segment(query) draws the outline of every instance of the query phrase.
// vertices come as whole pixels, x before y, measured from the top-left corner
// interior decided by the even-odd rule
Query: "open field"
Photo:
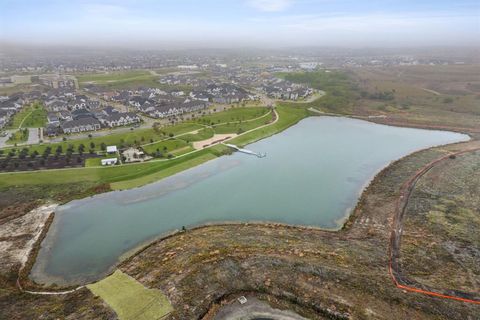
[[[30,114],[26,116],[20,125],[23,128],[41,128],[45,126],[47,122],[47,112],[43,107],[43,106],[37,104],[35,105],[34,105],[32,110]]]
[[[165,295],[158,290],[145,288],[142,284],[136,281],[132,278],[118,270],[112,274],[99,282],[86,286],[92,291],[94,295],[98,296],[104,300],[117,313],[119,320],[142,320],[159,319],[163,318],[172,311],[172,307]]]
[[[151,74],[150,72],[138,70],[139,71],[108,72],[110,73],[98,73],[77,75],[76,77],[79,83],[80,87],[84,87],[85,85],[92,84],[103,86],[110,87],[120,88],[126,86],[139,86],[158,85],[157,77]]]
[[[30,128],[36,128],[43,127],[47,120],[47,113],[41,104],[33,103],[32,105],[24,107],[21,111],[15,114],[12,119],[10,124],[5,129]]]
[[[191,87],[187,85],[179,85],[171,86],[158,83],[158,76],[147,70],[132,70],[130,71],[123,71],[103,73],[97,73],[81,74],[75,75],[79,83],[79,86],[82,88],[90,84],[96,85],[113,89],[126,89],[137,88],[142,86],[147,87],[151,87],[163,89],[174,88],[187,91],[191,90]]]
[[[197,120],[196,122],[206,125],[217,125],[221,123],[237,122],[242,121],[248,120],[263,116],[270,111],[268,108],[262,107],[249,107],[247,108],[237,108],[229,109],[225,111],[205,116]]]
[[[157,151],[166,154],[171,151],[173,151],[177,149],[182,148],[188,145],[185,141],[181,139],[171,138],[170,139],[142,146],[142,148],[146,153],[151,154],[155,154]]]
[[[385,123],[421,126],[442,127],[453,130],[464,131],[480,131],[479,123],[480,119],[480,65],[464,66],[448,65],[450,66],[417,66],[386,68],[366,68],[356,69],[353,77],[358,84],[362,98],[356,106],[353,112],[357,114],[375,115],[382,114],[387,116]]]
[[[465,292],[480,292],[480,232],[480,197],[480,151],[465,154],[452,159],[445,160],[420,178],[413,191],[408,203],[404,225],[404,232],[400,255],[402,267],[405,274],[422,284],[434,287],[445,287]],[[453,274],[450,270],[456,270]]]

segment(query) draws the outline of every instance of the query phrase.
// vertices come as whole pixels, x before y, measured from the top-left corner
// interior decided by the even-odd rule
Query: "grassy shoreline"
[[[59,169],[27,172],[1,173],[0,189],[12,187],[32,186],[39,186],[51,184],[69,184],[79,182],[90,182],[100,184],[111,184],[115,190],[137,187],[160,179],[188,169],[230,152],[227,148],[221,145],[212,146],[171,160],[155,161],[111,167],[90,167],[71,169]],[[277,110],[279,117],[278,121],[247,133],[231,140],[231,142],[242,146],[267,137],[282,131],[295,124],[302,119],[308,116],[308,112],[302,108],[291,108],[281,105]]]

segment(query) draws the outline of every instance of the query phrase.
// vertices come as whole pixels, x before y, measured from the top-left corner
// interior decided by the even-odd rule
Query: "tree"
[[[95,149],[95,143],[93,142],[90,143],[90,148],[93,149]]]
[[[62,146],[58,146],[56,149],[56,151],[55,151],[57,155],[61,154],[63,151],[63,150]]]
[[[106,145],[103,141],[100,146],[102,151],[105,151],[107,146]]]

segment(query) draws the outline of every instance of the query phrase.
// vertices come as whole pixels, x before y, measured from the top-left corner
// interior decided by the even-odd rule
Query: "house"
[[[54,100],[49,100],[45,102],[46,108],[50,111],[55,112],[64,111],[68,110],[68,105],[65,101],[57,99],[52,99]]]
[[[211,97],[208,93],[199,91],[193,91],[190,93],[190,97],[194,100],[201,100],[199,101],[209,102],[209,101]]]
[[[71,111],[71,115],[73,119],[73,120],[77,120],[83,118],[88,118],[93,117],[93,114],[89,111],[85,109],[78,109],[72,112]]]
[[[55,125],[59,125],[60,123],[59,117],[58,117],[56,113],[49,112],[47,115],[47,119],[49,126],[50,124]]]
[[[110,158],[106,159],[101,159],[101,162],[102,166],[113,165],[117,164],[118,160],[117,158]]]
[[[59,119],[63,121],[68,121],[73,120],[72,114],[68,111],[66,110],[62,110],[64,111],[59,111],[57,114]]]
[[[117,146],[115,145],[111,145],[113,146],[108,146],[106,147],[106,151],[108,154],[117,153],[118,149],[117,151]]]
[[[101,127],[101,123],[96,119],[92,117],[87,117],[89,118],[80,118],[75,120],[67,121],[61,124],[61,127],[64,133],[70,134],[71,133],[76,133],[88,131],[95,131],[100,129]]]
[[[117,112],[116,113],[112,113],[100,119],[101,123],[105,125],[110,127],[114,127],[127,125],[131,124],[138,123],[142,120],[140,118],[137,114],[130,112],[123,113]]]
[[[106,116],[110,115],[114,113],[118,113],[119,111],[111,106],[108,106],[104,108],[103,107],[102,111]]]
[[[10,111],[5,109],[0,109],[0,128],[3,128],[8,122],[10,118],[13,113],[13,112]]]
[[[148,112],[148,116],[155,118],[162,118],[179,115],[179,114],[183,113],[183,110],[182,110],[176,106],[172,105],[157,105],[153,110]]]
[[[56,136],[59,132],[59,126],[56,124],[48,124],[45,131],[46,135],[50,137]]]

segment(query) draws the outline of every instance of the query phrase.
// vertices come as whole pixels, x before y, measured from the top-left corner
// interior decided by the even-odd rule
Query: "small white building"
[[[107,159],[102,159],[101,162],[102,166],[108,166],[117,164],[118,160],[117,158],[111,158]]]
[[[110,154],[115,153],[117,153],[118,149],[117,151],[117,146],[113,145],[114,146],[108,146],[107,145],[106,152]]]

